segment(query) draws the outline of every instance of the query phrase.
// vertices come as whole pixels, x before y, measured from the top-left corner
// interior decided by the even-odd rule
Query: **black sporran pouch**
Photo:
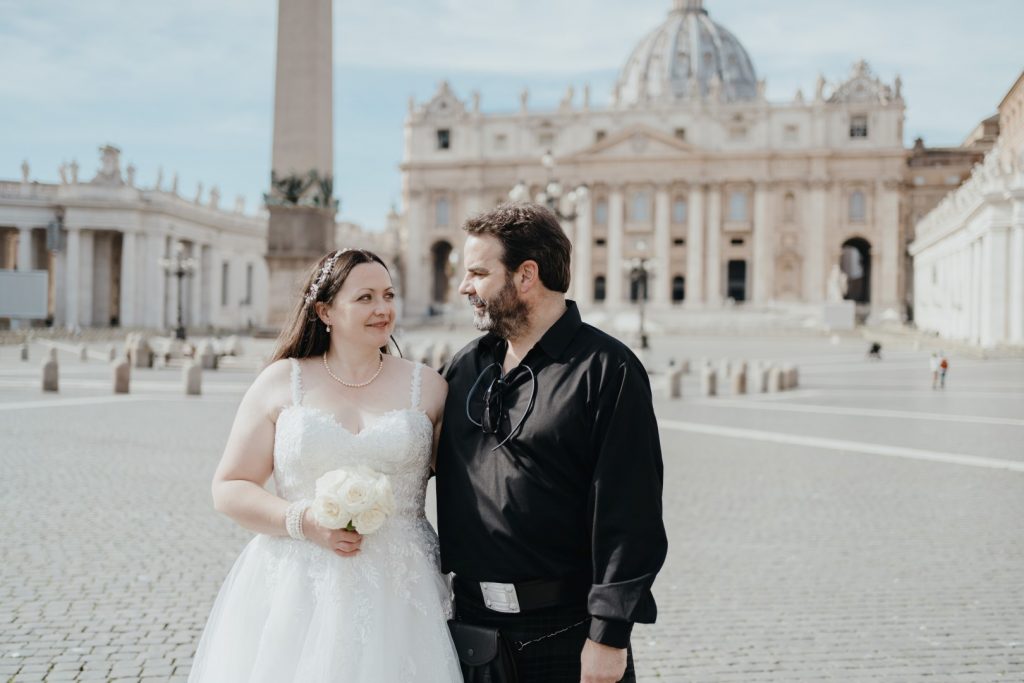
[[[511,643],[496,628],[474,625],[449,619],[448,624],[454,644],[458,654],[465,683],[518,683],[518,676]]]

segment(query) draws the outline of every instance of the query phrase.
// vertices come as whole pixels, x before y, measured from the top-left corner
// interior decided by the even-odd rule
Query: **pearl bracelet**
[[[306,510],[310,507],[310,502],[303,500],[293,502],[288,506],[285,517],[285,524],[288,535],[295,540],[306,540],[303,530],[303,518]]]

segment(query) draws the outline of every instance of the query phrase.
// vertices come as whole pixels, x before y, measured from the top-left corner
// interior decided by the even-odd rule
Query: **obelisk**
[[[269,273],[268,325],[279,328],[286,322],[298,299],[301,278],[318,257],[334,246],[336,203],[333,196],[332,57],[332,0],[278,0],[278,15],[271,187],[265,198],[270,217],[267,258]]]

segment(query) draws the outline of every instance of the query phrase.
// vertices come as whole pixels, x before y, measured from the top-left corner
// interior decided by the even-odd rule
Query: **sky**
[[[269,180],[277,3],[272,0],[176,0],[169,2],[115,0],[0,0],[0,179],[20,179],[22,160],[29,161],[32,179],[56,183],[60,163],[78,160],[85,180],[99,167],[99,147],[110,142],[122,150],[122,165],[135,164],[137,184],[151,187],[162,167],[165,186],[176,172],[182,196],[193,197],[198,183],[218,187],[227,207],[241,194],[250,213],[257,210]],[[335,189],[343,204],[338,218],[381,230],[389,207],[400,204],[402,128],[409,96],[425,102],[445,79],[464,100],[479,89],[484,113],[517,109],[519,91],[530,88],[530,108],[554,108],[568,85],[590,84],[594,106],[607,104],[616,75],[637,42],[663,20],[673,0],[389,0],[385,2],[334,0]],[[710,17],[734,33],[750,54],[758,77],[766,78],[768,100],[790,100],[798,87],[810,96],[819,72],[833,83],[846,77],[854,61],[864,58],[886,83],[901,75],[906,103],[906,144],[921,136],[932,146],[957,145],[980,120],[990,115],[1024,67],[1018,27],[1024,26],[1024,1],[1015,0],[705,0]]]

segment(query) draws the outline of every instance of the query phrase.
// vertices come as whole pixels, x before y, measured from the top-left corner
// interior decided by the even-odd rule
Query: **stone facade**
[[[677,0],[666,21],[640,42],[622,71],[609,108],[593,107],[588,87],[579,96],[570,88],[556,111],[534,111],[524,90],[518,111],[508,114],[483,114],[478,94],[464,101],[444,82],[426,103],[411,102],[405,126],[402,223],[405,280],[432,286],[406,288],[407,312],[415,317],[453,298],[454,264],[464,239],[459,227],[466,217],[506,200],[511,187],[523,180],[535,195],[553,178],[538,161],[549,150],[556,161],[557,179],[566,187],[585,185],[588,189],[575,220],[563,224],[574,243],[572,296],[585,308],[615,309],[642,295],[644,288],[632,286],[625,265],[636,256],[648,259],[652,272],[646,291],[655,311],[676,305],[713,310],[732,302],[761,307],[815,307],[824,302],[831,264],[841,263],[848,280],[847,298],[858,300],[863,314],[903,316],[905,297],[905,223],[900,218],[906,171],[903,137],[904,104],[900,82],[884,83],[861,61],[843,79],[830,83],[820,76],[811,96],[799,92],[788,102],[768,102],[743,47],[727,30],[711,21],[699,0]]]
[[[160,259],[170,256],[177,241],[183,242],[186,255],[196,259],[196,271],[182,281],[183,319],[188,327],[242,328],[265,323],[267,280],[264,254],[267,237],[267,218],[244,214],[240,199],[231,211],[219,208],[220,194],[215,186],[204,197],[201,185],[192,201],[179,195],[176,176],[168,189],[160,178],[152,188],[138,187],[132,165],[122,171],[119,149],[109,146],[102,148],[101,166],[91,181],[79,181],[77,162],[61,168],[61,183],[49,184],[30,180],[28,163],[23,164],[22,181],[0,181],[0,268],[49,271],[48,322],[57,327],[123,326],[170,329],[177,319],[177,282],[160,267]]]
[[[988,347],[1024,345],[1024,127],[1020,115],[1024,108],[1024,77],[1023,73],[999,106],[999,138],[965,183],[947,196],[916,225],[916,238],[909,248],[914,262],[914,305],[917,326],[946,338]]]

